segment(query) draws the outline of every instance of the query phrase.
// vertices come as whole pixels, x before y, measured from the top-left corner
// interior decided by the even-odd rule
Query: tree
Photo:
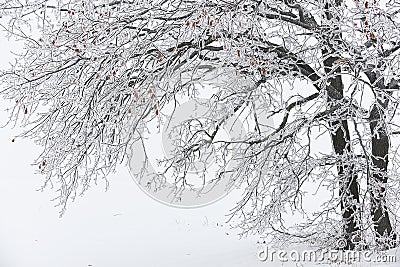
[[[212,144],[217,144],[219,168],[213,184],[228,176],[234,184],[246,185],[244,195],[232,212],[232,218],[239,218],[243,234],[254,233],[271,234],[276,240],[299,239],[331,246],[339,239],[346,241],[342,249],[357,249],[374,244],[383,250],[396,245],[397,198],[399,187],[398,135],[400,126],[396,123],[399,85],[399,52],[400,44],[398,22],[399,6],[397,1],[360,0],[278,1],[183,1],[177,0],[155,1],[88,1],[84,0],[58,1],[37,0],[28,2],[6,0],[0,7],[4,28],[11,36],[24,40],[24,51],[9,71],[2,73],[2,96],[15,102],[9,122],[21,122],[29,128],[21,136],[33,137],[45,149],[37,162],[41,173],[46,174],[45,185],[52,183],[59,185],[59,203],[64,208],[70,198],[85,190],[100,177],[104,177],[124,160],[130,144],[141,141],[149,123],[154,120],[161,125],[168,122],[163,110],[169,105],[179,105],[179,97],[186,96],[196,100],[205,90],[202,85],[213,85],[208,104],[208,119],[200,121],[194,119],[182,122],[173,155],[161,163],[176,179],[176,187],[184,190],[190,188],[186,175],[194,160]],[[249,133],[234,140],[215,140],[226,120],[240,113],[249,126]],[[318,211],[311,213],[302,207],[308,183],[320,184],[317,191],[329,195]],[[286,225],[282,213],[299,213],[305,221],[290,227]],[[259,121],[272,117],[277,123],[273,130]],[[332,143],[332,149],[319,150],[314,144],[328,141]],[[28,29],[37,23],[38,36]],[[236,162],[233,168],[227,168],[230,161]]]

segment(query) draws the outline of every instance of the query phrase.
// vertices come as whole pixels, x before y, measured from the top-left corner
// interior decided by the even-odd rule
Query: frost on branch
[[[141,142],[151,122],[164,125],[169,121],[163,112],[168,105],[178,105],[181,97],[196,99],[210,91],[208,119],[203,121],[187,120],[178,128],[172,156],[160,161],[161,165],[176,178],[178,188],[188,185],[185,173],[193,167],[194,159],[212,144],[217,145],[219,169],[215,184],[227,174],[233,182],[244,187],[244,195],[232,212],[232,220],[246,233],[262,233],[281,243],[300,239],[333,247],[338,239],[345,238],[346,249],[364,248],[374,244],[383,249],[393,246],[396,241],[399,179],[398,168],[398,119],[399,59],[398,52],[400,45],[398,26],[400,1],[336,1],[330,0],[308,1],[173,1],[25,1],[7,0],[0,5],[3,27],[11,37],[22,40],[25,46],[12,68],[2,73],[2,96],[16,102],[9,121],[22,123],[28,130],[21,135],[31,137],[44,148],[37,162],[39,171],[46,176],[45,185],[52,184],[59,190],[58,200],[64,211],[68,200],[85,191],[99,178],[106,178],[119,162],[123,162],[130,144]],[[216,136],[228,118],[239,115],[247,126],[247,133],[233,140],[219,140]],[[306,199],[323,192],[323,197],[315,212],[306,207]],[[302,221],[290,226],[283,215],[292,213]],[[227,157],[236,162],[235,168],[227,170]],[[276,123],[272,128],[262,122],[269,119]],[[205,177],[206,169],[199,169],[199,177]]]

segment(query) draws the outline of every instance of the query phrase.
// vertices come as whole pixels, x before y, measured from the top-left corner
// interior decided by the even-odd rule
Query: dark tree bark
[[[345,119],[339,119],[337,120],[329,121],[329,126],[337,131],[332,131],[331,134],[332,143],[336,154],[340,160],[337,166],[339,185],[339,194],[341,198],[341,204],[342,216],[344,224],[344,237],[348,244],[342,249],[351,250],[355,249],[356,244],[360,241],[360,234],[359,236],[360,227],[358,221],[360,213],[358,204],[359,202],[359,187],[357,179],[358,177],[352,162],[352,156],[353,152],[350,143],[350,134],[348,126],[348,121]],[[336,77],[330,79],[330,83],[343,95],[343,85],[341,76],[337,75]],[[336,58],[329,58],[323,62],[327,73],[331,70],[332,63]],[[334,101],[328,94],[328,102],[332,102]]]
[[[348,121],[344,119],[338,113],[338,119],[328,121],[329,125],[331,129],[337,129],[330,133],[334,150],[340,160],[337,166],[339,185],[339,193],[341,200],[341,207],[343,223],[344,223],[343,236],[347,243],[343,250],[354,250],[357,244],[360,240],[360,227],[358,219],[360,215],[359,205],[359,194],[358,175],[355,170],[352,157],[353,153],[350,142],[350,132],[348,126]],[[340,33],[332,35],[329,41],[330,35],[327,31],[325,42],[327,48],[322,50],[324,58],[324,67],[326,75],[332,75],[334,62],[340,58],[334,56],[330,56],[334,50],[332,43],[340,44],[342,41],[342,37]],[[344,86],[340,73],[342,68],[338,67],[334,72],[336,75],[328,79],[328,83],[336,89],[336,93],[339,93],[343,99],[344,91]],[[331,13],[330,9],[331,5],[327,3],[325,7],[325,15],[327,20],[331,20],[335,17]],[[328,103],[332,104],[338,100],[331,96],[328,91]],[[342,0],[337,0],[333,4],[337,6],[342,5]],[[331,25],[326,28],[331,30]],[[336,17],[337,20],[341,19]]]
[[[388,105],[388,100],[383,103],[375,103],[370,113],[369,120],[370,128],[372,136],[371,144],[372,148],[371,155],[372,168],[368,183],[369,192],[371,197],[371,213],[375,231],[377,244],[383,249],[393,248],[396,244],[396,235],[393,230],[389,217],[388,211],[385,198],[386,187],[388,179],[387,171],[388,165],[388,155],[390,144],[389,139],[384,122],[384,110],[386,110]]]

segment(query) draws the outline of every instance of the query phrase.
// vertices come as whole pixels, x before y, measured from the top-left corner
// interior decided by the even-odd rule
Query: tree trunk
[[[341,200],[341,205],[342,217],[344,225],[344,236],[343,237],[346,241],[346,246],[341,249],[348,250],[353,250],[361,238],[359,220],[360,213],[359,206],[359,186],[357,180],[358,176],[355,171],[352,157],[353,153],[350,143],[350,136],[347,119],[341,119],[340,114],[338,119],[329,121],[329,125],[331,129],[338,129],[330,133],[334,149],[339,161],[337,165],[339,184],[339,193]],[[323,48],[322,53],[325,58],[323,63],[326,75],[332,75],[332,69],[335,60],[340,59],[336,56],[331,56],[335,51],[333,43],[342,43],[342,37],[340,33],[329,35],[332,29],[332,25],[326,25],[326,29],[328,30],[326,39],[324,41],[329,48]],[[344,91],[344,86],[340,73],[342,68],[338,67],[335,71],[337,75],[327,80],[343,97]],[[327,2],[325,6],[325,18],[330,22],[334,17],[330,9],[333,5],[337,7],[343,4],[343,0],[337,0],[333,2]],[[328,103],[333,105],[334,98],[328,94]],[[339,16],[334,18],[340,20]],[[340,32],[338,28],[336,32]]]
[[[357,180],[358,176],[355,171],[352,156],[353,152],[350,143],[350,135],[347,119],[336,119],[328,122],[331,129],[338,129],[331,132],[331,137],[335,153],[340,160],[337,167],[339,182],[339,193],[341,200],[341,205],[342,217],[344,225],[344,238],[348,244],[342,249],[347,250],[354,250],[356,245],[360,240],[360,233],[359,218],[360,214],[359,205],[359,186]],[[344,88],[341,76],[339,74],[334,77],[329,79],[330,84],[335,87],[337,91],[343,95],[343,90]],[[324,62],[325,70],[327,74],[331,71],[333,63],[337,58],[335,57],[328,57]],[[328,102],[334,102],[333,98],[328,95]],[[339,68],[336,72],[340,72]]]
[[[357,180],[358,176],[354,169],[354,164],[351,163],[350,155],[352,153],[349,142],[349,133],[347,121],[343,120],[344,121],[338,121],[330,122],[331,127],[334,127],[339,124],[341,125],[337,131],[331,133],[331,136],[335,152],[341,159],[337,166],[339,182],[339,193],[341,200],[342,217],[344,224],[344,237],[348,244],[342,249],[349,250],[354,250],[356,245],[360,240],[360,231],[359,220],[360,212],[358,204],[359,204],[359,188]]]
[[[384,249],[393,248],[396,244],[396,235],[393,231],[388,212],[385,198],[385,194],[388,177],[387,175],[388,159],[388,155],[390,144],[384,122],[384,118],[383,111],[378,108],[378,104],[375,103],[370,113],[369,121],[372,138],[371,142],[372,148],[371,162],[372,162],[371,174],[368,181],[368,186],[371,199],[371,212],[376,238],[377,245]],[[382,109],[387,109],[387,100],[385,103],[381,103]]]

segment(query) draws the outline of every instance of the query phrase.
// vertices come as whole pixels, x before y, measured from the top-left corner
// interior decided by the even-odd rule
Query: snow
[[[33,174],[35,169],[30,164],[40,150],[29,140],[17,140],[14,144],[10,141],[17,129],[13,130],[8,127],[0,130],[0,144],[2,148],[0,155],[2,174],[0,180],[0,211],[2,215],[0,222],[0,267],[27,267],[116,266],[124,267],[133,266],[149,267],[168,266],[181,267],[214,266],[218,267],[255,266],[383,266],[396,267],[398,263],[386,263],[356,262],[349,265],[336,263],[329,264],[304,262],[259,261],[257,254],[264,246],[257,243],[257,236],[239,240],[235,230],[230,229],[226,215],[241,193],[235,192],[212,205],[197,209],[181,209],[169,207],[153,200],[140,190],[130,176],[127,168],[121,166],[110,178],[111,188],[105,193],[103,182],[90,189],[88,193],[70,205],[64,217],[58,218],[58,209],[50,199],[55,196],[51,188],[42,192],[35,191],[41,186],[41,176]],[[389,252],[400,259],[398,248]],[[290,248],[300,251],[307,249],[303,246]],[[1,118],[5,118],[5,113],[1,112]]]
[[[0,160],[1,164],[0,187],[0,267],[73,267],[84,266],[107,267],[111,266],[170,267],[198,267],[279,266],[380,266],[397,267],[399,263],[383,263],[357,262],[349,265],[341,263],[325,264],[321,263],[299,262],[259,261],[257,254],[263,246],[257,243],[258,237],[239,238],[226,222],[228,212],[240,195],[240,192],[234,192],[225,198],[212,205],[197,209],[179,209],[163,205],[150,198],[138,188],[130,176],[127,168],[121,166],[110,178],[110,188],[106,193],[104,183],[100,183],[70,205],[66,213],[61,219],[58,215],[59,208],[54,206],[55,202],[49,201],[55,196],[52,190],[48,189],[43,192],[38,191],[42,182],[40,175],[34,175],[35,169],[31,164],[40,151],[39,147],[35,146],[31,140],[17,140],[12,144],[12,139],[20,129],[0,128]],[[2,68],[12,57],[7,51],[13,45],[2,39]],[[6,102],[1,100],[0,122],[2,126],[7,118],[4,108]],[[400,253],[397,248],[388,252],[400,259]],[[305,246],[291,248],[300,251],[305,250]]]

